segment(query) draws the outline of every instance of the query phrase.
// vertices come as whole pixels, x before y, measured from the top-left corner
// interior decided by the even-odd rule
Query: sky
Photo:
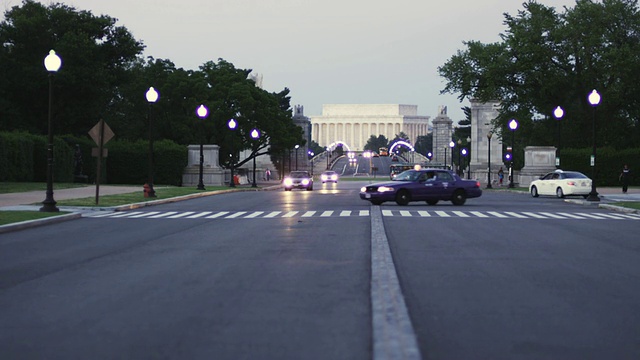
[[[119,0],[56,0],[79,10],[90,10],[95,16],[106,15],[118,19],[117,25],[125,27],[146,46],[144,56],[170,60],[179,68],[196,70],[202,64],[222,58],[239,68],[252,69],[263,76],[263,89],[277,93],[286,87],[290,89],[291,105],[302,105],[306,116],[321,115],[323,104],[401,104],[418,105],[418,115],[434,118],[440,105],[448,106],[448,115],[456,122],[465,118],[461,108],[469,105],[467,101],[460,102],[455,94],[439,95],[446,84],[436,70],[460,50],[466,49],[463,42],[473,40],[488,43],[500,41],[499,34],[505,31],[504,13],[515,15],[525,0],[461,0],[439,1],[410,0]],[[537,0],[542,4],[554,7],[563,13],[563,6],[575,7],[575,0]],[[0,0],[2,12],[21,4],[21,0]]]

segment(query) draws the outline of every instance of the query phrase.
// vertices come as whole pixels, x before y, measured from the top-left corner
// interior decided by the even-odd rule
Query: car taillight
[[[475,187],[480,188],[481,185],[479,181],[476,181]]]
[[[568,181],[567,184],[569,186],[576,186],[576,183],[573,181]]]

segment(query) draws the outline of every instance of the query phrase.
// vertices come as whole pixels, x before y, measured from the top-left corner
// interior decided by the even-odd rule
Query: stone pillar
[[[436,117],[432,122],[433,126],[433,163],[445,164],[445,156],[446,158],[446,163],[449,164],[451,160],[451,151],[449,144],[452,138],[452,127],[453,121],[447,116],[445,107],[441,106]]]
[[[491,139],[489,149],[489,142],[487,135],[492,129],[491,121],[498,117],[499,103],[496,101],[485,103],[472,99],[470,100],[471,108],[471,156],[470,169],[473,177],[486,184],[488,180],[488,166],[490,156],[491,168],[491,175],[492,181],[497,181],[497,172],[503,164],[502,153],[502,143],[499,134],[494,133]]]
[[[556,168],[555,166],[556,148],[552,146],[529,146],[525,148],[524,154],[525,156],[524,166],[520,172],[519,176],[513,178],[522,186],[527,186],[534,180],[547,173],[554,171]]]
[[[205,185],[221,186],[225,184],[224,173],[225,172],[219,165],[219,145],[203,145],[203,182]],[[182,186],[196,186],[199,181],[200,145],[188,145],[188,166],[184,169],[182,179]]]

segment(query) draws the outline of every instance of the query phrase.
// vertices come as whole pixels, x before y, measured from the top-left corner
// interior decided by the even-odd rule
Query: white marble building
[[[403,132],[408,136],[411,143],[415,144],[418,136],[428,135],[429,116],[420,116],[417,112],[417,105],[385,104],[324,104],[321,116],[310,116],[312,140],[325,147],[338,142],[346,143],[352,151],[362,151],[367,142],[372,135],[376,136],[383,135],[391,141],[398,133]]]

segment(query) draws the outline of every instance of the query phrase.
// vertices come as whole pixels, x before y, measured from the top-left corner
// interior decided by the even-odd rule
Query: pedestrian
[[[498,172],[499,184],[499,186],[502,186],[504,177],[504,172],[502,167],[501,166]]]
[[[622,171],[619,176],[619,180],[622,184],[622,191],[623,193],[627,193],[629,183],[630,179],[630,170],[627,164],[626,163],[623,167]]]
[[[265,172],[265,177],[267,181],[269,181],[271,176],[271,173],[269,169],[267,168]]]

